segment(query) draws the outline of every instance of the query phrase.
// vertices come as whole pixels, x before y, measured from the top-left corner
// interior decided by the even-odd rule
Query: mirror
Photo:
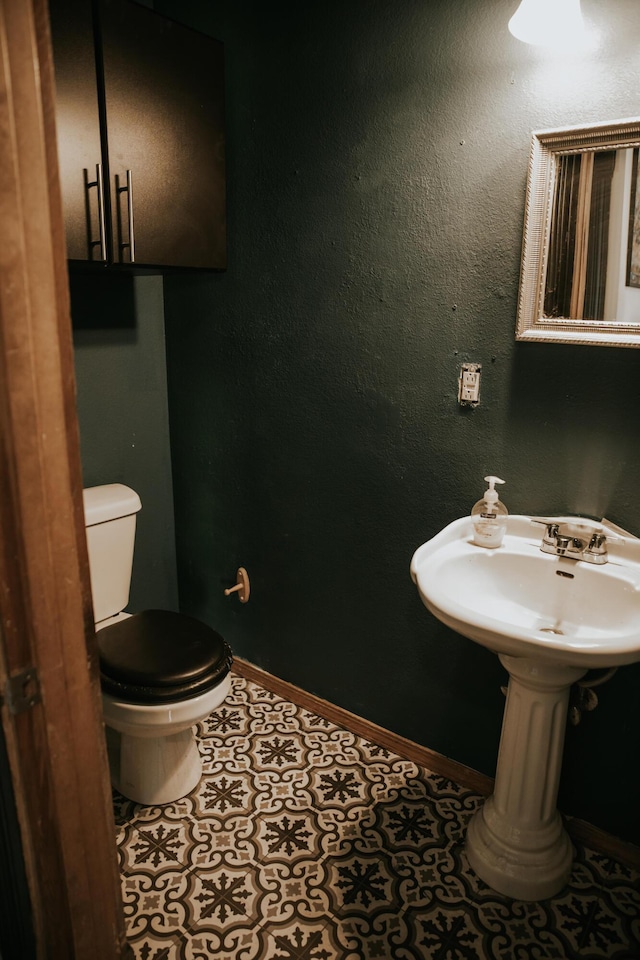
[[[640,347],[640,194],[639,175],[640,117],[608,123],[536,132],[532,137],[528,176],[523,246],[516,340]]]

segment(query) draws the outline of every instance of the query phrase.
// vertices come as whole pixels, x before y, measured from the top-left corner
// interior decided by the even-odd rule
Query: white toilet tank
[[[141,508],[141,500],[136,492],[121,483],[84,488],[83,495],[95,622],[98,624],[124,610],[128,603],[135,541],[136,514]]]

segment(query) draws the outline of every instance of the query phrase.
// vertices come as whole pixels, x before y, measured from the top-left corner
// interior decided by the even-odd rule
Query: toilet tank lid
[[[85,523],[87,527],[130,515],[137,512],[141,509],[141,502],[138,494],[126,485],[115,483],[85,488],[83,492]]]

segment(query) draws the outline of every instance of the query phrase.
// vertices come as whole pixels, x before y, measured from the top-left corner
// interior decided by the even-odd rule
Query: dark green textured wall
[[[85,486],[117,482],[128,484],[139,493],[143,506],[138,518],[130,603],[131,611],[156,607],[178,609],[166,376],[162,278],[157,276],[134,277],[103,270],[98,273],[71,273],[70,283],[83,480]]]
[[[412,552],[448,522],[470,511],[489,472],[505,478],[504,500],[513,513],[574,512],[607,516],[640,535],[640,435],[635,394],[640,353],[621,349],[515,344],[514,333],[527,165],[531,130],[640,114],[640,15],[635,0],[585,1],[583,7],[604,33],[599,53],[562,65],[509,37],[506,26],[516,0],[330,0],[322,4],[162,0],[155,7],[227,42],[229,268],[224,275],[165,278],[170,413],[181,607],[219,627],[240,655],[327,699],[486,773],[494,773],[506,676],[495,656],[445,629],[424,609],[408,576]],[[639,842],[637,749],[640,721],[634,707],[640,667],[624,667],[599,693],[601,706],[568,733],[560,807],[621,837]],[[482,404],[472,412],[456,404],[457,370],[464,359],[483,363]],[[246,608],[221,593],[240,562],[250,570],[253,593]]]

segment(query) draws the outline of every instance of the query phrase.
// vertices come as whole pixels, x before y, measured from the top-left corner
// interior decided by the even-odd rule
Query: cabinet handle
[[[132,172],[129,168],[126,172],[126,186],[119,186],[119,177],[116,175],[116,188],[118,193],[127,192],[128,242],[120,242],[121,253],[125,248],[129,248],[130,260],[131,263],[135,262],[135,250],[134,227],[132,180]]]
[[[98,189],[98,207],[100,247],[103,261],[107,259],[106,240],[105,213],[104,192],[103,165],[99,162],[96,166],[96,177]]]
[[[128,217],[129,239],[130,262],[135,262],[135,257],[134,224],[133,209],[132,178],[132,170],[126,170],[127,196],[127,205]]]
[[[100,260],[107,260],[106,247],[105,204],[104,203],[104,191],[103,168],[101,162],[96,165],[96,180],[89,182],[87,176],[86,183],[87,188],[97,187],[97,200],[99,235],[99,239],[95,241],[90,241],[91,255],[91,259],[93,259],[93,247],[100,246]],[[87,173],[85,169],[85,178]]]

